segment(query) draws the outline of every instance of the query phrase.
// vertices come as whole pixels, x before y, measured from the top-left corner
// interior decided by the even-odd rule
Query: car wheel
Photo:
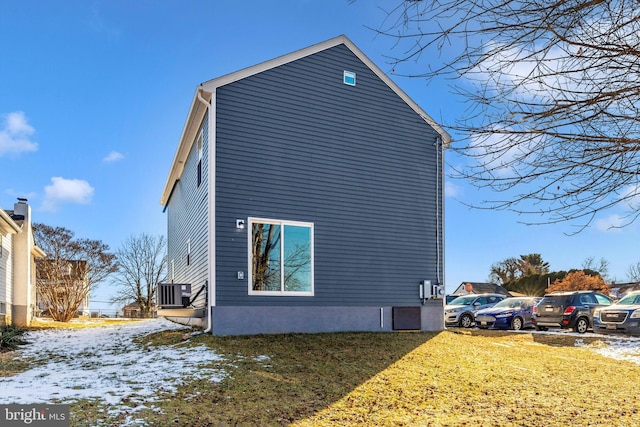
[[[516,330],[521,330],[523,326],[523,322],[522,318],[518,317],[515,317],[512,321],[511,325],[511,329]]]
[[[470,328],[473,322],[473,318],[469,314],[465,314],[461,316],[459,323],[460,326],[466,328]]]
[[[538,331],[546,331],[549,329],[546,327],[536,325],[535,328]]]
[[[573,328],[575,332],[581,333],[585,333],[588,329],[589,323],[587,319],[583,317],[582,317],[578,319],[577,320]]]

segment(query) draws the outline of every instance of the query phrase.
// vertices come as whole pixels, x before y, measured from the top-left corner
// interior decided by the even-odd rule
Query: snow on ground
[[[630,337],[606,336],[599,335],[602,336],[603,345],[596,346],[590,345],[587,347],[591,350],[606,357],[618,360],[624,360],[635,364],[640,365],[640,338],[636,337]],[[575,345],[585,345],[577,341]]]
[[[225,373],[202,366],[222,358],[205,346],[187,347],[182,343],[174,345],[144,348],[133,343],[133,338],[158,331],[185,328],[164,319],[153,319],[109,326],[80,329],[53,329],[31,332],[26,336],[30,344],[20,351],[22,357],[43,361],[43,364],[20,374],[9,377],[0,377],[0,402],[21,404],[44,403],[67,403],[79,399],[99,399],[110,406],[110,412],[141,407],[153,401],[160,390],[174,390],[184,376],[208,378],[212,381],[220,381]]]

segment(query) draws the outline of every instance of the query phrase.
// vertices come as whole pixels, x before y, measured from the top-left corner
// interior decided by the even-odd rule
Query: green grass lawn
[[[357,333],[231,337],[198,336],[190,339],[189,345],[204,344],[225,358],[210,366],[227,372],[222,382],[190,379],[189,372],[184,372],[186,383],[175,392],[157,392],[163,398],[154,404],[156,409],[144,409],[133,414],[133,419],[144,419],[149,426],[235,426],[239,425],[352,426],[568,426],[640,426],[640,402],[637,396],[640,366],[603,357],[583,346],[575,346],[576,338],[589,345],[600,345],[598,338],[587,334],[582,337],[488,331],[448,330],[440,333]],[[129,414],[109,416],[102,402],[83,401],[71,404],[73,426],[122,425]],[[184,332],[174,331],[151,335],[139,343],[151,348],[181,342]],[[179,364],[171,364],[166,369],[180,369]]]

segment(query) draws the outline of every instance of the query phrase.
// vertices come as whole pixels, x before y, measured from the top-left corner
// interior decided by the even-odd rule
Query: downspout
[[[207,316],[207,328],[201,333],[205,334],[211,332],[212,328],[211,301],[213,295],[212,284],[213,280],[207,280],[206,287],[207,285],[207,296],[206,300]],[[197,99],[204,105],[207,110],[207,115],[209,111],[210,103],[202,95],[202,90],[200,87],[197,91]],[[211,157],[211,139],[210,137],[212,124],[209,120],[209,135],[207,136],[208,140],[209,148],[209,160]],[[211,197],[211,181],[210,177],[212,172],[212,170],[210,166],[209,171],[208,187],[209,197]],[[212,221],[209,219],[209,225],[211,226]],[[209,216],[212,212],[207,212]],[[212,267],[210,264],[210,273]],[[214,276],[216,271],[213,271]]]
[[[444,174],[440,178],[441,170],[443,171],[443,165],[444,161],[443,154],[442,138],[438,136],[435,143],[436,147],[436,240],[437,262],[437,279],[439,285],[444,285],[444,278],[442,277],[441,266],[444,262],[442,255],[442,249],[441,238],[443,238],[443,233],[440,232],[441,222],[440,220],[441,216],[441,196],[442,198],[442,209],[444,206]],[[440,181],[439,189],[438,186],[438,181]]]

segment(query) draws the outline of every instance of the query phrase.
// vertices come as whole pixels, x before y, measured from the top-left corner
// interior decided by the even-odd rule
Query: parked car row
[[[471,327],[520,330],[532,326],[537,330],[545,331],[551,328],[571,329],[576,332],[583,333],[590,329],[603,333],[614,332],[634,334],[640,334],[640,291],[631,292],[614,304],[611,298],[599,292],[589,290],[587,291],[573,291],[553,292],[541,297],[509,297],[499,294],[473,294],[460,296],[448,302],[445,308],[445,322],[447,326]]]

